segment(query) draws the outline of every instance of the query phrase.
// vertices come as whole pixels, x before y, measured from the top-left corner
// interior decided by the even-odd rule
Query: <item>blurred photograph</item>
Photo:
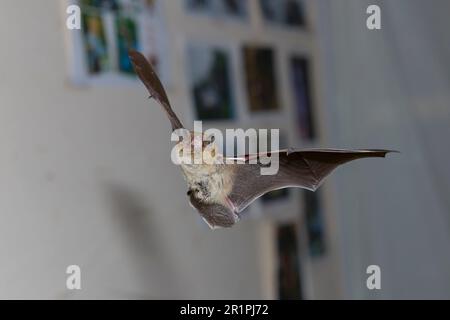
[[[145,1],[137,0],[69,0],[80,4],[83,29],[81,33],[73,32],[68,37],[73,52],[70,63],[71,79],[73,83],[84,85],[123,84],[133,81],[134,71],[128,56],[129,49],[143,50],[160,74],[164,81],[168,81],[167,48],[168,41],[164,21],[159,13],[160,8],[158,0]]]
[[[216,0],[217,2],[218,9],[219,15],[232,18],[243,18],[247,17],[248,13],[248,0]]]
[[[243,18],[247,17],[248,13],[248,0],[183,0],[187,4],[185,4],[188,12],[205,14],[216,18]]]
[[[135,74],[129,58],[128,53],[130,49],[139,49],[137,27],[135,20],[129,17],[120,15],[116,17],[117,44],[118,48],[118,64],[120,72]]]
[[[84,48],[88,71],[91,74],[97,74],[109,69],[110,65],[110,59],[108,55],[108,51],[103,21],[101,15],[95,11],[91,11],[83,15],[83,31]]]
[[[291,74],[290,76],[291,80],[292,92],[294,100],[294,103],[297,115],[297,121],[296,121],[300,137],[304,140],[310,140],[315,138],[315,133],[314,122],[310,90],[311,90],[309,79],[309,64],[307,58],[295,56],[291,58],[290,62]]]
[[[279,0],[275,1],[269,0],[259,0],[259,2],[264,19],[268,22],[276,25],[294,27],[299,27],[305,25],[304,9],[304,5],[303,0]]]
[[[100,9],[109,10],[115,11],[119,9],[120,4],[120,0],[80,0],[80,5],[84,7],[88,7]]]
[[[305,216],[307,235],[308,242],[309,254],[314,257],[320,256],[324,254],[326,249],[325,243],[322,206],[321,203],[320,192],[303,191],[303,201],[304,205],[303,210]]]
[[[278,99],[277,82],[275,72],[275,62],[274,51],[272,48],[252,46],[246,46],[242,49],[244,64],[245,76],[247,93],[249,108],[252,112],[263,111],[271,111],[281,109]]]
[[[215,0],[184,0],[186,7],[188,11],[197,12],[201,12],[206,13],[213,14],[214,10],[214,4]]]
[[[300,280],[299,247],[298,246],[298,229],[296,225],[292,223],[288,224],[282,224],[277,227],[278,274],[278,298],[281,300],[297,300],[302,299],[301,285]]]
[[[232,119],[234,116],[233,90],[231,82],[230,57],[228,50],[210,45],[191,45],[188,49],[188,71],[191,94],[194,103],[197,119],[204,120],[221,120]]]

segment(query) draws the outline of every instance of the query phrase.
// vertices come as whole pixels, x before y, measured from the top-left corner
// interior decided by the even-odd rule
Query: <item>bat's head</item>
[[[176,146],[175,151],[175,155],[179,163],[186,166],[202,164],[217,164],[222,160],[222,156],[217,145],[214,141],[214,136],[208,135],[201,132],[190,132],[189,137],[180,142]]]

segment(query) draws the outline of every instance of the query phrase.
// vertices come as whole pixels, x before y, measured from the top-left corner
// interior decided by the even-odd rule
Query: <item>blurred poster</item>
[[[203,12],[204,13],[212,14],[213,10],[213,1],[211,0],[184,0],[186,4],[187,9],[191,11]]]
[[[82,32],[70,32],[71,42],[73,50],[71,65],[72,80],[76,83],[82,84],[91,83],[120,83],[135,81],[134,71],[128,57],[128,49],[135,49],[141,51],[154,65],[162,81],[167,84],[168,73],[167,34],[160,12],[161,0],[67,0],[71,4],[79,4],[82,12]]]
[[[299,250],[296,225],[292,223],[290,224],[285,224],[278,226],[277,231],[278,270],[278,296],[280,300],[285,300],[302,299],[302,292],[300,278]]]
[[[322,209],[320,199],[320,192],[313,192],[306,190],[303,192],[304,196],[304,211],[306,219],[306,223],[308,242],[309,251],[311,256],[319,256],[325,253],[325,249],[324,230]]]
[[[138,49],[137,23],[131,18],[124,16],[117,16],[116,21],[117,44],[118,52],[118,67],[120,71],[127,73],[134,73],[134,71],[130,60],[128,56],[128,50],[132,48],[133,49]]]
[[[244,46],[243,51],[246,81],[247,92],[250,111],[270,111],[279,109],[279,105],[276,79],[275,72],[275,65],[274,52],[272,48]]]
[[[111,10],[118,10],[119,8],[119,1],[121,0],[82,0],[80,1],[82,6],[87,7],[102,9]]]
[[[240,17],[247,17],[248,13],[248,0],[218,0],[219,11],[225,16]]]
[[[309,76],[309,67],[308,60],[302,57],[293,57],[291,60],[290,71],[290,75],[294,100],[295,108],[297,116],[297,125],[301,138],[305,140],[311,140],[315,138],[314,118],[311,103],[311,98]]]
[[[211,16],[211,17],[228,18],[240,18],[240,19],[248,17],[248,0],[184,0],[187,11],[191,13],[199,13]]]
[[[285,26],[290,26],[299,27],[305,25],[304,6],[304,2],[301,0],[259,0],[260,5],[263,17],[267,22],[278,25]]]
[[[82,15],[83,27],[84,45],[87,69],[89,74],[94,74],[103,72],[108,70],[110,66],[110,58],[108,55],[107,44],[104,25],[102,17],[98,12],[93,10],[91,11],[86,10]]]
[[[224,48],[206,45],[198,45],[188,47],[188,72],[190,88],[198,120],[215,120],[232,119],[234,116],[234,105],[231,81],[231,64],[229,51]]]

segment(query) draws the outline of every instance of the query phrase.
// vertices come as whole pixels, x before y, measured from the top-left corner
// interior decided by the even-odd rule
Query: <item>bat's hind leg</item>
[[[228,196],[225,199],[228,206],[232,212],[233,214],[234,222],[237,223],[240,219],[239,215],[237,213],[238,210],[231,200],[230,200]]]

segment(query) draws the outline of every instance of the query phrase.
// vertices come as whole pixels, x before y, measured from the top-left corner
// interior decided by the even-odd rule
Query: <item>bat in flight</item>
[[[232,227],[240,218],[240,213],[257,198],[273,190],[290,187],[297,187],[315,191],[329,174],[338,166],[353,160],[369,157],[384,157],[390,150],[350,150],[330,149],[290,150],[271,151],[270,153],[277,153],[278,171],[275,175],[263,175],[260,170],[263,165],[249,160],[263,156],[262,153],[242,156],[237,158],[240,162],[231,164],[223,161],[195,164],[179,163],[188,186],[187,195],[191,204],[212,229],[222,227]],[[184,129],[182,124],[172,109],[165,91],[157,75],[151,65],[142,54],[134,50],[129,50],[129,56],[135,71],[153,98],[162,106],[168,117],[173,130]],[[213,140],[198,134],[193,133],[189,142],[193,147],[189,149],[190,156],[194,157],[200,146],[200,152],[205,148],[212,150],[219,150],[211,147]],[[217,159],[223,160],[227,158],[218,152],[210,152]],[[179,152],[183,151],[183,140],[175,146]]]

